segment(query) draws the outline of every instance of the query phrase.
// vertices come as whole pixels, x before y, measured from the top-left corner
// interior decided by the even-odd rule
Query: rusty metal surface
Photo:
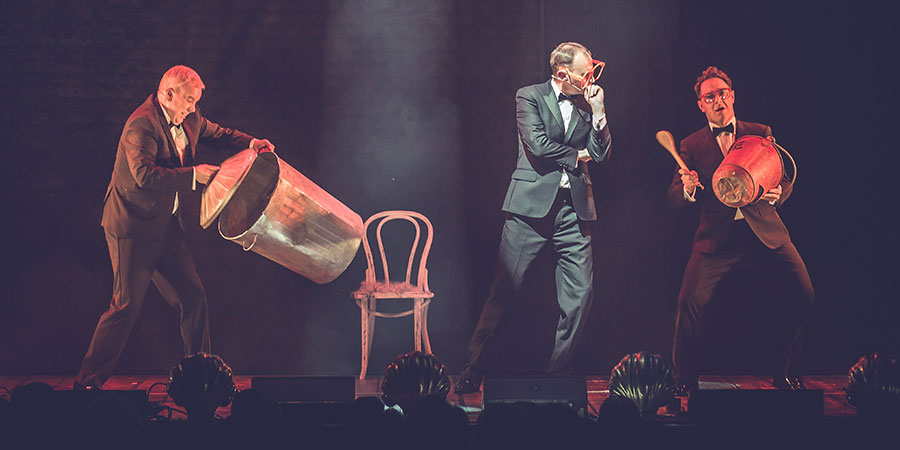
[[[218,229],[223,237],[259,254],[319,284],[327,283],[338,277],[348,266],[358,250],[362,236],[363,224],[360,216],[287,164],[273,153],[264,153],[247,158],[246,150],[223,162],[221,171],[236,183],[225,196],[221,194],[222,188],[217,189],[220,197],[225,198],[224,207],[220,208]],[[243,175],[237,177],[235,167],[244,167]]]
[[[781,180],[783,171],[783,163],[779,153],[768,138],[754,135],[745,135],[735,141],[727,155],[714,173],[712,183],[715,195],[724,204],[731,207],[742,207],[756,201],[765,193],[778,186]]]
[[[248,167],[253,163],[257,156],[256,150],[245,149],[225,161],[203,190],[201,201],[200,224],[205,229],[211,225],[221,212],[232,197],[234,193],[240,186],[246,176]]]

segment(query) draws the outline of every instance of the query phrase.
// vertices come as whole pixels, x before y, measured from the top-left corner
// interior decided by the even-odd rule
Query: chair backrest
[[[378,281],[376,275],[376,267],[369,240],[369,227],[377,222],[375,237],[378,246],[382,272],[385,281],[390,281],[390,273],[382,236],[382,229],[386,223],[395,220],[405,220],[413,225],[415,233],[406,267],[405,282],[411,284],[412,271],[416,261],[417,250],[420,246],[423,232],[420,222],[425,226],[425,239],[421,246],[417,275],[414,285],[428,291],[427,269],[426,265],[432,242],[433,234],[432,224],[425,216],[417,212],[395,210],[379,212],[369,217],[364,224],[363,245],[367,260],[366,283],[374,283]]]

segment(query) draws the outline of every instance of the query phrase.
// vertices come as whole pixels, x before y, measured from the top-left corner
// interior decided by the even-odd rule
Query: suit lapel
[[[735,141],[739,138],[749,133],[747,129],[746,124],[740,121],[735,121]]]
[[[158,102],[154,96],[151,97],[156,110],[158,120],[162,129],[163,133],[166,137],[168,144],[169,159],[177,166],[182,165],[177,155],[175,142],[168,123],[162,110],[162,106]]]
[[[576,128],[588,123],[590,115],[580,107],[581,99],[577,103],[573,104],[573,112],[571,115],[568,128],[563,143],[568,144],[574,134]]]
[[[711,160],[709,166],[711,168],[710,177],[712,176],[712,171],[715,171],[724,159],[724,156],[720,147],[710,128],[707,125],[703,134],[704,145],[710,149]]]
[[[543,85],[544,93],[543,98],[551,112],[557,123],[560,127],[564,128],[561,112],[558,105],[558,98],[555,96],[554,91],[550,84],[552,83],[552,79]]]
[[[185,122],[183,127],[188,141],[188,143],[184,157],[185,163],[183,164],[188,165],[192,164],[194,157],[196,153],[196,146],[198,131],[194,129]]]

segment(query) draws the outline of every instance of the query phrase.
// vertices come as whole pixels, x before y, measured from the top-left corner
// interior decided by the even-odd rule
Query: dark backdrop
[[[436,294],[429,321],[434,353],[457,373],[492,278],[503,217],[499,209],[516,156],[514,93],[519,87],[548,79],[548,52],[564,39],[582,42],[608,64],[602,78],[613,139],[613,159],[592,171],[600,219],[594,226],[595,302],[574,364],[585,373],[606,373],[624,353],[644,349],[670,356],[676,296],[697,218],[696,211],[671,211],[663,200],[675,164],[653,138],[658,129],[669,129],[679,139],[706,124],[691,90],[696,75],[708,65],[716,65],[733,76],[739,119],[767,123],[799,162],[799,178],[793,196],[780,211],[808,267],[818,294],[802,364],[809,373],[842,373],[864,352],[899,350],[895,177],[897,150],[890,131],[896,127],[897,30],[879,7],[857,2],[759,2],[629,1],[415,2],[399,1],[13,2],[0,17],[3,137],[6,202],[0,342],[0,374],[75,373],[109,295],[112,271],[98,217],[122,125],[130,113],[154,90],[162,73],[173,64],[195,67],[207,85],[200,107],[209,119],[276,142],[278,155],[364,217],[385,209],[412,209],[426,214],[436,226],[429,281]],[[359,313],[349,296],[364,275],[361,253],[339,279],[321,287],[254,253],[245,253],[211,229],[191,235],[190,245],[209,294],[213,349],[239,373],[355,374],[359,363]],[[777,306],[756,297],[766,278],[751,275],[737,282],[729,297],[743,306],[727,321],[713,359],[722,372],[761,372],[770,322],[777,322]],[[530,296],[503,327],[504,364],[526,370],[542,368],[549,354],[555,320],[552,277],[535,275]],[[181,357],[176,316],[152,289],[118,367],[118,373],[163,373]],[[369,374],[378,374],[394,355],[412,349],[412,320],[378,320]],[[216,164],[224,157],[207,151],[202,159]]]

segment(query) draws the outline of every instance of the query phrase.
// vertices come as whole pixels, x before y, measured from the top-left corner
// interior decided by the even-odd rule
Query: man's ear
[[[564,68],[560,67],[559,69],[556,69],[556,73],[553,74],[553,78],[555,78],[558,80],[562,81],[566,81],[566,76],[568,76],[568,74]]]

